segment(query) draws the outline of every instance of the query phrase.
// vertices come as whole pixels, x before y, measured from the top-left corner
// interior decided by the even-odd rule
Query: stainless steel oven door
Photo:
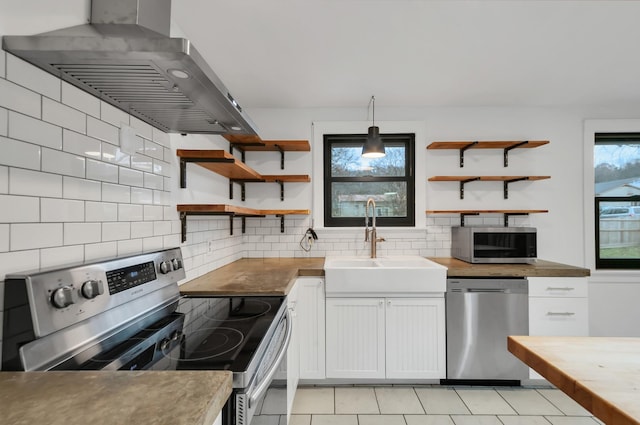
[[[274,379],[277,372],[282,371],[282,365],[286,365],[286,356],[293,329],[290,310],[286,309],[286,313],[282,317],[264,355],[259,368],[254,378],[246,388],[234,390],[235,402],[234,425],[249,425],[254,417],[264,417],[266,423],[280,424],[280,417],[287,414],[287,380]]]

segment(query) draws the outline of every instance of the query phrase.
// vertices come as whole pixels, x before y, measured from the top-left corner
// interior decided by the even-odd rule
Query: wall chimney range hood
[[[188,133],[257,135],[257,128],[188,39],[169,37],[171,0],[91,0],[91,23],[31,36],[3,36],[3,49],[82,89],[165,132]]]

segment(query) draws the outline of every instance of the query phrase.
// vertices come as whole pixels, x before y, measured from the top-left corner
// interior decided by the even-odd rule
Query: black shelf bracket
[[[187,188],[186,181],[186,169],[187,163],[193,162],[198,163],[212,163],[216,162],[225,163],[231,163],[235,161],[234,159],[220,158],[189,158],[182,157],[180,160],[180,188]]]
[[[284,215],[278,215],[275,217],[279,217],[280,219],[280,227],[281,233],[283,233],[285,232],[285,228],[284,219],[285,221]]]
[[[529,143],[529,141],[523,141],[506,148],[504,148],[503,157],[503,163],[504,167],[508,167],[508,154],[510,150],[518,148]]]
[[[461,227],[464,227],[465,225],[465,217],[468,216],[476,216],[480,214],[476,212],[473,213],[471,212],[468,213],[461,213],[460,215],[461,223]]]
[[[275,146],[280,153],[281,157],[280,165],[282,170],[286,169],[285,168],[285,151],[280,145],[276,144],[275,145]]]
[[[506,180],[503,183],[503,185],[504,199],[508,199],[508,185],[511,183],[520,181],[524,181],[529,180],[529,177],[522,177],[514,179]]]
[[[180,212],[180,215],[179,215],[181,223],[181,241],[182,243],[186,242],[187,226],[187,214],[184,212]]]
[[[512,216],[517,216],[530,215],[527,213],[504,213],[504,227],[508,227],[509,225],[509,217]]]
[[[278,183],[280,187],[280,197],[281,201],[284,201],[284,182],[280,180],[276,180],[276,183]]]
[[[464,155],[465,151],[471,148],[478,143],[478,141],[474,141],[472,142],[459,150],[460,164],[460,168],[463,168],[464,166]]]
[[[467,183],[480,180],[480,177],[475,177],[460,181],[460,199],[464,199],[464,185]]]

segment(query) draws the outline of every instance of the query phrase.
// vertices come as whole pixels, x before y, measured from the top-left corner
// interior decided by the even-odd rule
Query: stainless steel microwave
[[[491,227],[457,226],[452,228],[452,257],[471,263],[507,263],[528,264],[535,263],[537,256],[537,233],[536,228],[526,227]]]

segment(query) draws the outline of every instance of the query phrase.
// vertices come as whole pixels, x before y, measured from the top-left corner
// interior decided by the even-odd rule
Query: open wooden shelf
[[[464,152],[469,149],[503,149],[504,163],[504,167],[508,167],[508,152],[513,149],[520,148],[536,148],[547,144],[550,142],[546,140],[536,140],[532,141],[528,140],[526,141],[437,141],[433,142],[427,146],[427,149],[452,149],[459,150],[460,154],[460,167],[464,167]]]
[[[269,215],[273,215],[281,218],[281,232],[284,232],[284,215],[309,215],[311,210],[281,209],[255,209],[224,204],[180,204],[176,206],[180,216],[181,224],[182,243],[186,241],[187,227],[187,216],[194,215],[225,215],[230,217],[230,234],[233,235],[233,218],[238,217],[242,218],[242,233],[245,233],[245,218],[250,217],[264,217]]]
[[[280,152],[281,158],[281,169],[284,169],[285,152],[289,151],[310,152],[310,144],[308,140],[262,140],[259,136],[245,135],[223,135],[230,143],[230,151],[232,154],[234,148],[240,151],[242,161],[245,161],[245,151],[271,151]]]
[[[520,181],[532,181],[548,179],[551,177],[549,176],[433,176],[428,179],[428,181],[456,181],[460,183],[460,199],[464,199],[464,185],[474,181],[502,181],[503,183],[504,199],[508,199],[508,184]]]
[[[504,226],[507,227],[508,225],[508,218],[511,216],[522,215],[526,215],[536,213],[548,213],[548,210],[532,210],[504,209],[497,209],[495,210],[426,210],[426,214],[460,214],[461,218],[461,226],[464,226],[464,218],[469,215],[490,214],[504,214]]]
[[[177,149],[177,155],[180,159],[180,188],[186,188],[186,169],[187,163],[194,163],[220,175],[229,178],[230,182],[230,199],[233,199],[233,183],[241,184],[241,198],[244,202],[245,196],[245,190],[244,183],[251,182],[274,182],[280,184],[280,188],[281,200],[284,200],[284,182],[310,182],[310,177],[306,175],[262,175],[248,166],[243,162],[234,157],[232,154],[222,150],[193,150]]]

